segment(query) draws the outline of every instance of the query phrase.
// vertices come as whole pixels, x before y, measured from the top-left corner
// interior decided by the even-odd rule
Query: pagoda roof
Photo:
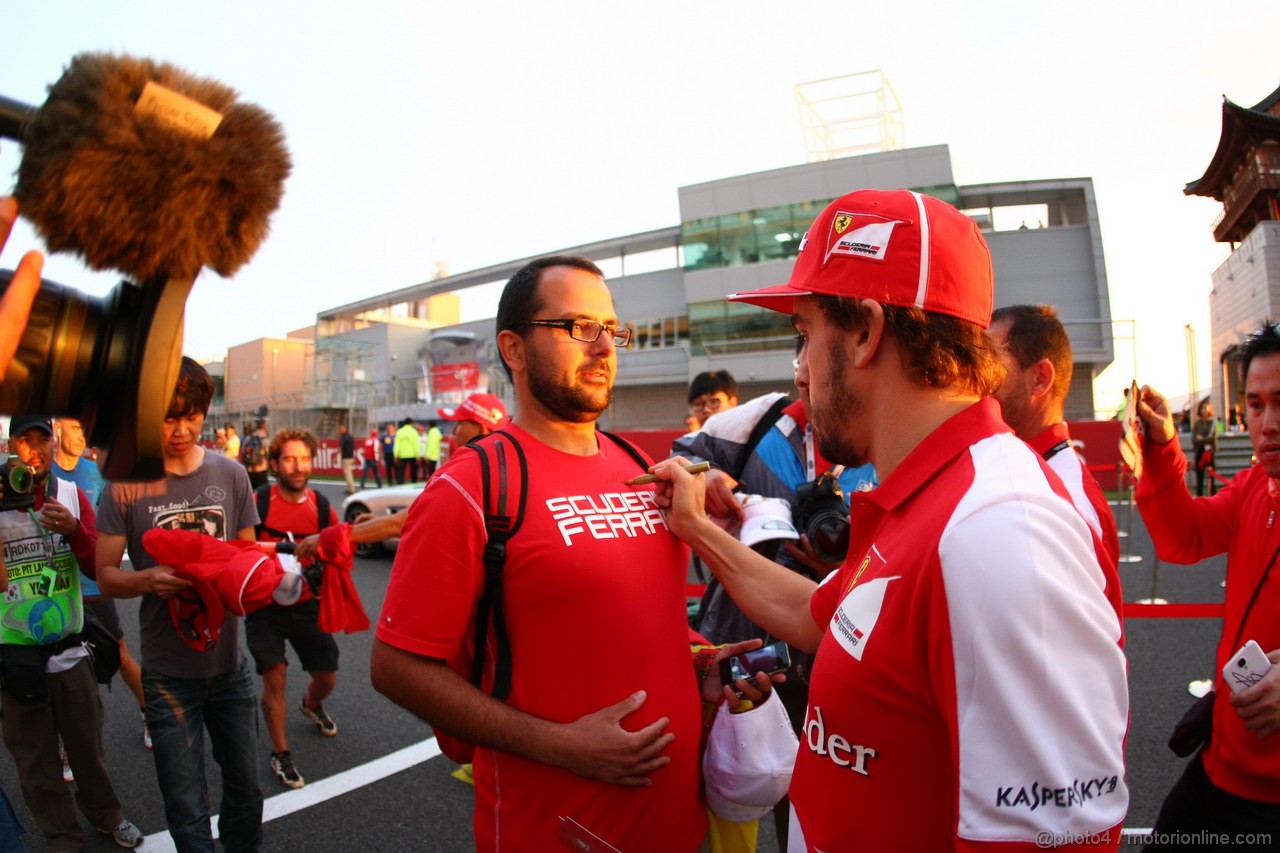
[[[1184,194],[1205,196],[1221,200],[1237,166],[1246,155],[1248,149],[1268,140],[1280,142],[1280,86],[1251,109],[1234,103],[1224,96],[1222,111],[1222,128],[1218,146],[1208,167],[1202,177],[1184,186]]]

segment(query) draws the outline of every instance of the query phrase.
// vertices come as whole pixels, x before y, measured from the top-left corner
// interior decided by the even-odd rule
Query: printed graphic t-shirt
[[[187,475],[168,474],[163,480],[141,483],[107,482],[99,505],[98,532],[125,536],[131,565],[135,571],[154,567],[158,562],[143,548],[142,535],[151,528],[192,530],[230,542],[240,529],[254,526],[258,520],[253,494],[245,469],[231,459],[207,450],[199,468]],[[198,652],[189,647],[173,627],[167,602],[152,593],[143,594],[139,612],[143,667],[172,677],[205,678],[237,670],[241,659],[241,619],[228,612],[217,644],[208,652]]]
[[[476,782],[475,834],[478,849],[555,850],[562,846],[555,836],[560,815],[568,817],[621,850],[696,851],[705,833],[705,813],[698,794],[699,699],[689,652],[684,589],[688,550],[669,532],[648,487],[626,486],[622,481],[642,473],[634,460],[605,436],[595,457],[579,457],[553,450],[512,425],[529,463],[528,498],[522,527],[508,546],[503,578],[505,613],[511,641],[513,672],[509,705],[545,719],[567,723],[616,703],[643,688],[647,701],[621,725],[632,732],[666,716],[675,739],[665,752],[672,762],[651,775],[652,786],[631,788],[605,784],[507,754],[477,749],[474,767]],[[458,451],[436,475],[410,509],[377,630],[380,641],[423,656],[445,659],[455,656],[468,638],[470,616],[483,588],[482,550],[485,541],[480,470],[477,453]]]

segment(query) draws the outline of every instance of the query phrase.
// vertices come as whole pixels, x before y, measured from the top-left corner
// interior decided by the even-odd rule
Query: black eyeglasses
[[[614,345],[619,348],[624,348],[628,346],[631,340],[632,330],[626,327],[608,326],[592,320],[566,318],[553,320],[532,320],[526,321],[519,325],[528,325],[543,326],[562,329],[568,332],[571,338],[580,342],[591,343],[595,342],[603,332],[608,332]]]

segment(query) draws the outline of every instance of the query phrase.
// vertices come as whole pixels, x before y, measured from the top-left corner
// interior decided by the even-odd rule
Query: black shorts
[[[118,640],[123,639],[123,631],[114,599],[100,595],[84,597],[85,608]]]
[[[258,675],[268,666],[288,663],[285,652],[285,640],[290,643],[301,662],[304,670],[310,672],[334,672],[338,671],[339,649],[333,637],[318,627],[319,601],[313,598],[292,606],[282,606],[274,603],[247,616],[245,622],[247,644],[254,659]]]

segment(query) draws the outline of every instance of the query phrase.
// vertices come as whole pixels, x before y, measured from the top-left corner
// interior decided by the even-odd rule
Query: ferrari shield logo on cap
[[[904,224],[902,220],[890,219],[874,214],[856,214],[841,211],[837,213],[832,222],[832,233],[829,237],[825,261],[836,255],[848,255],[883,260],[895,227],[900,224]]]

